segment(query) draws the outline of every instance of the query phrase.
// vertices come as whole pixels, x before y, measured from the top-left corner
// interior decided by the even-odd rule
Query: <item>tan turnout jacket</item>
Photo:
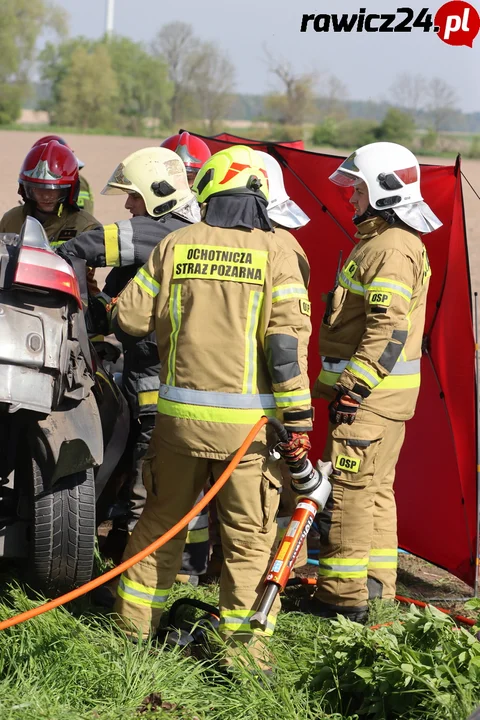
[[[420,365],[430,267],[426,250],[417,233],[402,225],[389,226],[385,221],[378,217],[359,224],[357,236],[360,240],[343,267],[333,297],[330,316],[325,316],[321,326],[319,342],[322,359],[322,369],[312,395],[332,399],[334,383],[352,391],[370,390],[371,394],[363,401],[361,406],[385,417],[398,420],[406,420],[413,416],[420,385]]]
[[[201,222],[170,234],[153,252],[147,262],[118,298],[116,323],[125,332],[139,337],[155,330],[161,364],[157,425],[164,440],[182,454],[224,459],[237,450],[252,425],[264,414],[283,418],[284,410],[310,410],[310,395],[307,368],[307,347],[311,331],[310,304],[296,253],[303,253],[291,235],[285,243],[284,232],[216,228]],[[295,422],[298,429],[311,429],[309,418]]]

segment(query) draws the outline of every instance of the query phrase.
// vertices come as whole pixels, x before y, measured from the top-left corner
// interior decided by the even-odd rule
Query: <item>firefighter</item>
[[[97,228],[62,246],[60,254],[80,257],[93,267],[113,267],[107,278],[104,292],[107,296],[116,297],[147,259],[154,248],[166,235],[200,219],[198,205],[188,185],[184,165],[171,150],[153,147],[134,152],[119,164],[101,194],[127,194],[125,206],[133,218]],[[123,514],[114,521],[108,545],[121,554],[126,546],[128,535],[133,529],[143,510],[146,494],[142,479],[142,464],[154,426],[159,385],[159,360],[154,334],[141,339],[124,338],[123,388],[128,398],[133,424],[133,467],[121,493],[121,499],[128,507],[127,516]],[[191,522],[189,539],[192,546],[185,551],[184,574],[194,585],[205,570],[208,553],[208,519],[206,512]]]
[[[138,337],[155,330],[161,362],[161,383],[156,423],[144,469],[147,498],[145,509],[129,541],[125,557],[130,557],[165,532],[186,514],[207,482],[218,479],[249,430],[262,415],[279,414],[291,436],[285,451],[306,455],[312,420],[307,370],[307,345],[311,330],[307,295],[294,253],[275,233],[267,214],[268,185],[262,160],[252,149],[239,145],[214,154],[199,171],[193,187],[202,206],[203,222],[174,233],[156,249],[119,298],[115,322],[121,331]],[[229,648],[226,664],[247,645],[263,670],[269,672],[264,639],[273,633],[279,603],[275,604],[266,633],[249,627],[276,537],[275,517],[282,483],[278,460],[269,454],[266,432],[262,431],[217,497],[217,502],[225,559],[220,580],[220,630]],[[180,565],[185,530],[148,558],[121,575],[115,608],[121,625],[128,631],[145,636],[155,632]]]
[[[172,150],[178,154],[185,164],[189,186],[192,187],[197,174],[203,165],[210,157],[211,153],[206,143],[200,138],[192,135],[185,131],[181,130],[176,134],[171,136],[164,141],[161,146]]]
[[[79,176],[80,184],[77,202],[78,207],[86,211],[92,215],[94,214],[94,197],[89,183],[83,174],[79,172]],[[43,137],[36,141],[32,147],[47,143],[52,140],[55,140],[61,144],[71,149],[65,140],[65,139],[60,136],[52,134]],[[85,164],[77,156],[77,160],[79,171],[84,168]]]
[[[310,219],[297,204],[288,195],[285,188],[283,173],[280,163],[271,155],[261,151],[256,151],[261,155],[266,167],[269,183],[269,201],[267,212],[278,236],[294,250],[302,277],[306,288],[308,288],[310,277],[310,269],[308,259],[303,249],[289,230],[297,230],[306,225]],[[298,497],[291,488],[291,477],[288,468],[282,463],[283,488],[280,500],[280,506],[277,521],[278,527],[277,537],[280,541],[285,533],[295,508]],[[302,547],[293,568],[294,570],[306,565],[308,560],[308,552],[306,541]]]
[[[378,597],[389,600],[395,597],[397,554],[396,511],[393,487],[395,468],[404,439],[405,421],[413,416],[420,385],[420,365],[428,286],[431,273],[427,253],[420,236],[433,231],[442,225],[421,197],[420,168],[415,156],[402,145],[380,142],[361,147],[343,162],[330,178],[337,186],[354,188],[350,201],[355,209],[354,220],[358,242],[343,267],[322,321],[319,342],[323,365],[312,395],[329,400],[329,426],[324,458],[332,461],[334,469],[332,495],[321,517],[321,546],[318,582],[314,597],[302,607],[325,618],[340,613],[360,622],[366,620],[369,598]]]
[[[209,511],[206,507],[189,525],[183,556],[182,572],[176,576],[177,581],[186,582],[196,585],[199,581],[199,577],[208,571],[204,562],[205,556],[208,560],[212,538],[209,535]],[[198,172],[203,165],[211,156],[210,150],[205,142],[199,138],[181,129],[177,134],[171,136],[164,141],[160,147],[164,147],[174,151],[182,159],[186,169],[189,187],[191,188]],[[203,496],[203,490],[198,500]],[[203,572],[198,572],[203,566]]]
[[[288,195],[285,188],[282,168],[277,160],[269,154],[261,151],[257,151],[264,162],[268,177],[269,189],[269,198],[267,213],[273,226],[277,237],[281,236],[283,242],[289,245],[295,253],[304,284],[307,290],[310,278],[310,269],[308,259],[303,249],[292,234],[286,230],[296,230],[306,225],[311,220]],[[291,488],[291,474],[283,462],[281,465],[283,484],[277,521],[277,538],[280,542],[284,535],[296,505],[297,496]],[[211,518],[210,526],[212,550],[205,580],[207,583],[218,578],[223,562],[223,556],[214,499],[210,506]],[[293,568],[299,568],[306,565],[308,560],[307,544],[304,542]]]
[[[19,232],[27,216],[31,215],[42,223],[51,245],[55,248],[82,232],[98,226],[98,221],[86,211],[79,208],[77,201],[80,187],[77,159],[69,148],[55,140],[45,143],[35,145],[28,153],[22,165],[19,177],[19,193],[24,201],[23,205],[17,206],[8,211],[0,221],[0,232]]]

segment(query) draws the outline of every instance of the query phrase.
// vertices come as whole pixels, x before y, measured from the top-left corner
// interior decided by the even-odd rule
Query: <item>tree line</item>
[[[148,130],[177,128],[188,123],[210,134],[221,128],[235,100],[236,70],[227,53],[215,43],[197,37],[192,26],[183,22],[172,22],[162,26],[149,46],[120,36],[95,40],[82,37],[67,37],[68,17],[65,12],[47,0],[0,0],[1,25],[0,30],[0,125],[16,122],[31,90],[29,81],[34,67],[48,92],[37,108],[48,111],[51,124],[85,131],[94,129],[109,132],[141,134]],[[456,92],[441,78],[426,79],[421,75],[404,74],[395,78],[383,99],[391,106],[381,122],[349,118],[348,92],[342,81],[332,74],[314,70],[298,73],[291,62],[275,55],[263,47],[264,65],[276,88],[264,96],[257,119],[270,127],[270,139],[287,139],[304,135],[305,127],[314,128],[311,137],[315,144],[347,147],[360,144],[361,140],[383,139],[409,142],[420,120],[433,134],[448,128],[458,113]],[[39,38],[46,30],[51,37],[39,54],[36,51]]]

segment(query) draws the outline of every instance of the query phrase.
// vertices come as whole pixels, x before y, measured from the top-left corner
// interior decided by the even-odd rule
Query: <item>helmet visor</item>
[[[268,209],[268,216],[273,222],[281,226],[291,229],[299,228],[304,226],[311,220],[293,200],[290,199],[272,208]]]
[[[21,179],[21,183],[25,189],[28,194],[32,190],[64,190],[66,191],[70,189],[71,185],[68,183],[63,184],[44,182],[33,182],[22,180]],[[62,194],[66,194],[66,192]]]
[[[101,194],[104,195],[117,195],[129,192],[130,191],[126,188],[122,188],[114,186],[108,184],[102,189]]]
[[[35,203],[40,211],[47,213],[55,212],[60,203],[65,203],[69,195],[70,185],[53,185],[50,183],[34,183],[23,181],[23,185],[26,198]]]
[[[334,184],[345,187],[352,186],[360,179],[360,171],[355,161],[356,159],[356,151],[347,158],[344,161],[329,178]]]
[[[123,162],[117,166],[101,192],[104,195],[108,195],[119,194],[128,190],[129,189],[136,190],[131,181],[124,174],[125,167]]]

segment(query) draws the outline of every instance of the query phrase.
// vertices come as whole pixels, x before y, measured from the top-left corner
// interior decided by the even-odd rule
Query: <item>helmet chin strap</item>
[[[374,217],[379,217],[386,221],[389,225],[393,225],[397,220],[393,209],[381,210],[376,209],[369,205],[366,210],[363,214],[358,216],[356,214],[353,218],[353,223],[357,226],[366,220],[370,219]]]

